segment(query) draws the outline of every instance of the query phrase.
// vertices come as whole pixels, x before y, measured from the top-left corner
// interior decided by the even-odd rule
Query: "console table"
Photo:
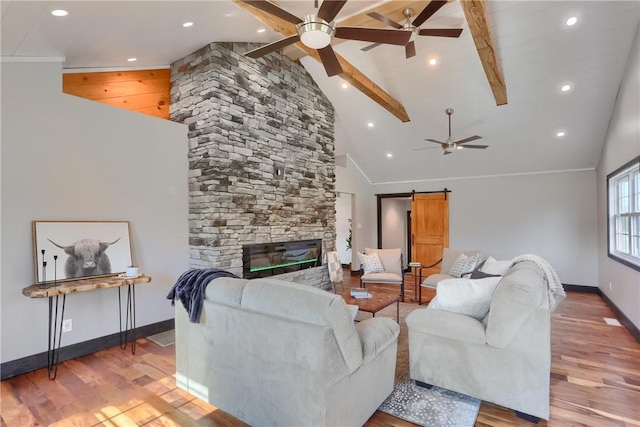
[[[33,285],[23,288],[22,294],[31,298],[49,298],[48,340],[47,365],[49,379],[52,380],[56,378],[62,332],[62,327],[67,294],[90,291],[98,289],[118,288],[118,305],[120,329],[120,345],[122,349],[126,348],[128,343],[131,342],[131,350],[135,355],[135,284],[150,283],[152,278],[145,275],[130,278],[119,276],[115,276],[79,279],[62,282],[49,282]],[[122,325],[121,286],[127,286],[127,294],[125,324],[124,331]],[[58,315],[60,295],[63,298],[59,317]]]

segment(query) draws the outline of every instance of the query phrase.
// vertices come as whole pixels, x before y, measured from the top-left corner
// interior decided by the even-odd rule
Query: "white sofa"
[[[550,316],[547,284],[542,270],[533,262],[525,261],[513,265],[497,285],[490,300],[490,312],[481,320],[454,312],[430,308],[415,310],[406,319],[409,334],[410,372],[411,378],[421,383],[437,386],[516,410],[522,418],[549,418],[550,352]]]
[[[199,324],[190,323],[183,307],[176,303],[176,359],[177,381],[179,387],[252,425],[296,426],[313,425],[351,426],[364,424],[393,389],[399,327],[393,319],[381,317],[368,319],[355,325],[342,297],[313,287],[274,279],[243,279],[219,278],[211,281],[206,290],[202,317]]]

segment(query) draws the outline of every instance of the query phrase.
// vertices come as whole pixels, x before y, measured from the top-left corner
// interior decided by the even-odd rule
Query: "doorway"
[[[442,254],[442,248],[448,246],[448,198],[451,191],[446,189],[439,191],[383,194],[376,195],[377,203],[378,248],[385,248],[398,247],[402,249],[405,266],[410,262],[419,262],[423,265],[430,265],[439,259]],[[439,241],[435,242],[434,237],[439,237]],[[438,257],[432,260],[434,256]]]
[[[352,262],[352,248],[354,243],[353,210],[353,201],[354,195],[350,193],[338,192],[336,199],[336,247],[340,260],[344,267],[349,266]]]

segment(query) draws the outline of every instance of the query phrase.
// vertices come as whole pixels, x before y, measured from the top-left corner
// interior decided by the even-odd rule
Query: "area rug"
[[[435,387],[428,389],[416,385],[409,377],[408,332],[405,320],[407,315],[415,309],[424,308],[413,304],[400,303],[400,324],[401,328],[398,343],[398,350],[394,391],[378,409],[395,417],[423,426],[446,426],[465,427],[474,425],[480,408],[481,401],[471,397],[451,391]],[[395,321],[396,313],[396,308],[395,304],[378,312],[376,316],[392,317]],[[367,317],[369,313],[358,313],[356,319],[363,320]]]
[[[428,389],[415,385],[414,381],[407,378],[396,384],[392,393],[381,405],[378,410],[410,422],[423,426],[446,426],[459,427],[474,426],[481,402],[477,399],[451,391],[435,387]]]
[[[149,336],[146,338],[162,347],[166,347],[175,343],[175,329],[171,329],[154,335]]]

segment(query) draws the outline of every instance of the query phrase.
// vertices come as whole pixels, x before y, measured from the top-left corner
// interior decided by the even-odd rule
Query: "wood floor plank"
[[[99,425],[114,427],[146,425],[155,427],[196,426],[234,427],[245,425],[227,413],[177,388],[175,381],[175,346],[162,347],[144,338],[137,340],[136,353],[116,347],[62,363],[55,381],[48,381],[46,368],[3,381],[0,390],[0,427],[51,426],[61,427]],[[551,356],[550,421],[541,420],[537,426],[640,427],[640,346],[626,329],[605,324],[603,317],[616,317],[598,295],[568,292],[568,297],[551,316]],[[475,427],[527,427],[536,425],[517,418],[513,410],[482,402]],[[413,424],[377,411],[364,425],[371,427],[409,427]],[[407,276],[405,302],[414,298],[413,277]],[[346,272],[345,288],[359,286],[358,278]],[[370,285],[373,289],[388,292],[398,292],[397,286]],[[423,289],[423,302],[432,299],[435,293],[432,289]]]

